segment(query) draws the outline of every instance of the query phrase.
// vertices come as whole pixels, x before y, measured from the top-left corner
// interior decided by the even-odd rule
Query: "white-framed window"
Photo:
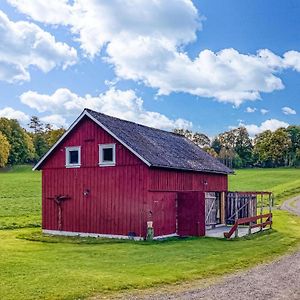
[[[76,167],[80,167],[81,163],[81,147],[79,146],[74,146],[72,147],[66,147],[66,167],[69,168]]]
[[[114,144],[100,144],[99,147],[99,166],[114,166],[116,163],[116,155],[115,151],[116,145]]]

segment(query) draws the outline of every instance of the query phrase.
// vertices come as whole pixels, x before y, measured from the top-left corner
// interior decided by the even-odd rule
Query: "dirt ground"
[[[162,292],[145,295],[127,295],[123,299],[165,300],[166,299],[192,299],[221,300],[219,299],[250,300],[269,299],[276,300],[283,299],[296,300],[300,300],[300,250],[298,252],[285,256],[271,263],[260,265],[247,271],[229,276],[215,284],[202,288],[198,288],[194,286],[190,288],[184,289],[184,291],[171,293],[169,292]],[[282,208],[300,216],[300,197],[296,197],[287,201],[283,204]]]

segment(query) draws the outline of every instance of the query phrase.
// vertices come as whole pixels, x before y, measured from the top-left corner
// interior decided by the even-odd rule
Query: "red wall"
[[[145,235],[146,214],[145,209],[147,205],[146,199],[147,185],[147,166],[91,120],[85,118],[70,134],[42,166],[43,174],[43,200],[42,204],[43,216],[42,229],[58,230],[58,207],[52,198],[56,195],[67,195],[71,197],[62,204],[62,230],[66,231],[126,235],[130,232],[134,232],[138,235]],[[98,167],[98,145],[102,143],[116,143],[116,166],[108,167]],[[65,168],[65,150],[66,146],[82,146],[81,153],[81,168]],[[86,189],[90,190],[88,197],[83,194]]]
[[[196,172],[182,171],[162,169],[151,169],[149,174],[150,178],[149,183],[149,190],[170,191],[228,191],[228,179],[227,175]]]
[[[81,121],[42,165],[43,174],[42,179],[43,188],[42,213],[42,223],[43,229],[58,230],[58,208],[52,197],[58,195],[67,195],[71,198],[62,204],[62,230],[66,231],[121,235],[126,235],[130,232],[134,232],[139,236],[146,236],[146,221],[150,220],[154,221],[154,232],[156,236],[176,233],[176,222],[177,212],[176,205],[177,191],[227,191],[227,176],[201,173],[160,169],[149,169],[143,162],[91,120],[87,118]],[[116,166],[106,167],[98,167],[98,144],[116,143]],[[65,148],[70,146],[81,146],[81,168],[65,168]],[[87,189],[91,192],[86,197],[83,192]]]
[[[149,193],[150,199],[149,203],[153,216],[154,235],[156,236],[172,234],[176,232],[177,202],[180,192],[189,191],[189,192],[222,191],[228,191],[228,175],[214,174],[162,169],[149,169]],[[201,224],[200,233],[202,234],[205,229],[205,219]],[[195,209],[195,206],[190,206],[191,211]],[[191,198],[194,199],[195,194],[191,193]],[[194,234],[195,230],[191,230],[191,234]],[[204,220],[205,216],[200,215]],[[197,207],[198,203],[194,203]]]

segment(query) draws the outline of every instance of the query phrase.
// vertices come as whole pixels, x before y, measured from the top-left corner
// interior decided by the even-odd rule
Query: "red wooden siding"
[[[228,179],[227,175],[219,174],[214,174],[197,172],[179,171],[175,170],[157,169],[150,170],[150,174],[149,189],[152,191],[228,191]]]
[[[150,204],[149,209],[151,206],[152,217],[148,215],[148,219],[151,219],[153,221],[154,233],[155,236],[160,236],[165,235],[172,234],[176,233],[176,213],[177,215],[176,206],[176,200],[177,194],[175,193],[151,192],[149,193],[150,199]]]
[[[144,176],[145,166],[127,167],[85,168],[63,169],[48,169],[43,171],[43,176],[45,184],[43,194],[43,229],[58,230],[58,205],[51,198],[57,195],[68,195],[71,199],[64,201],[62,205],[62,230],[65,231],[94,233],[126,235],[130,232],[134,232],[139,236],[144,235],[145,230],[144,226],[145,222],[144,218],[145,194],[146,188],[135,184],[133,179],[137,176]],[[84,193],[87,189],[91,192],[85,197]]]
[[[178,234],[182,236],[205,236],[205,199],[204,192],[180,192],[177,199],[178,213]]]
[[[138,165],[145,164],[125,147],[102,129],[98,125],[88,118],[86,118],[81,121],[57,148],[53,152],[42,166],[42,169],[57,168],[64,168],[65,164],[65,147],[76,146],[81,146],[81,163],[82,167],[98,167],[99,159],[99,151],[98,144],[105,144],[116,143],[116,165],[119,166]]]
[[[177,207],[177,199],[181,192],[197,191],[202,193],[190,194],[194,196],[188,201],[192,201],[191,210],[198,209],[197,218],[203,218],[197,222],[205,222],[204,217],[201,213],[201,204],[198,197],[205,191],[227,191],[227,175],[223,175],[204,173],[149,168],[125,147],[88,118],[83,119],[45,161],[42,166],[43,173],[42,178],[43,191],[42,196],[42,223],[43,229],[52,230],[59,230],[58,221],[58,206],[53,199],[56,195],[65,195],[71,197],[62,203],[61,230],[66,231],[118,235],[127,235],[132,231],[138,236],[146,236],[146,221],[153,221],[155,236],[167,235],[175,233],[178,212]],[[104,167],[99,167],[99,154],[98,144],[116,143],[116,166]],[[65,168],[65,147],[81,146],[81,168]],[[190,222],[188,216],[180,221]],[[194,228],[190,234],[195,233]],[[88,190],[88,195],[83,194]]]
[[[71,199],[64,201],[62,205],[62,230],[65,231],[110,234],[126,235],[130,232],[134,232],[140,236],[144,236],[146,229],[146,213],[145,208],[147,204],[146,200],[147,184],[147,166],[122,145],[93,122],[87,119],[82,121],[55,151],[43,165],[43,229],[58,230],[58,207],[52,198],[56,195],[68,195]],[[98,167],[98,145],[103,143],[116,143],[116,166],[108,167]],[[65,150],[66,146],[81,146],[81,168],[65,168]],[[87,195],[83,195],[86,190],[91,192]]]

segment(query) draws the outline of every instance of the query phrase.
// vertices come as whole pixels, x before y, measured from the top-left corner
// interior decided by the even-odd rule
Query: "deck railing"
[[[268,213],[266,214],[262,214],[255,216],[242,218],[236,219],[235,223],[234,224],[231,228],[229,232],[224,232],[224,237],[228,239],[230,239],[233,234],[235,233],[235,237],[238,237],[238,226],[241,225],[248,224],[249,235],[250,233],[251,235],[251,230],[254,228],[260,227],[261,232],[265,227],[269,225],[271,229],[272,227],[272,213]],[[260,220],[259,224],[256,222]],[[267,219],[264,221],[262,220]]]

